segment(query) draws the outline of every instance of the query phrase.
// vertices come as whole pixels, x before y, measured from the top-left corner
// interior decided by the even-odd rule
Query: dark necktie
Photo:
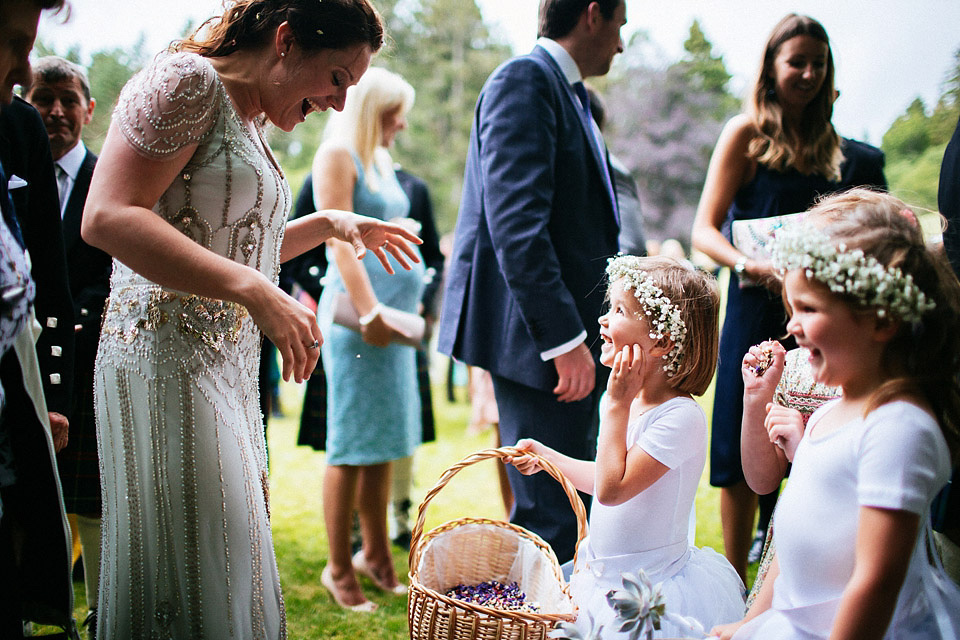
[[[573,87],[581,103],[581,105],[586,114],[588,121],[592,124],[592,115],[590,107],[590,102],[589,95],[582,80],[573,83]]]
[[[619,224],[619,213],[613,187],[612,178],[606,160],[606,149],[601,137],[596,134],[594,128],[595,124],[592,117],[589,95],[583,82],[578,80],[572,85],[586,115],[587,123],[590,133],[590,137],[600,152],[601,164],[606,188],[610,197],[617,223]]]

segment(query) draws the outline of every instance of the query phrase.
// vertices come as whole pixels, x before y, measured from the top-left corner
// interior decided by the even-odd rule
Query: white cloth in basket
[[[535,603],[541,608],[538,613],[569,614],[573,611],[571,599],[562,591],[563,585],[558,578],[549,557],[530,539],[520,536],[513,530],[490,523],[467,523],[455,527],[429,540],[424,549],[418,569],[422,585],[442,593],[460,584],[471,586],[494,580],[504,583],[517,582],[529,602]]]

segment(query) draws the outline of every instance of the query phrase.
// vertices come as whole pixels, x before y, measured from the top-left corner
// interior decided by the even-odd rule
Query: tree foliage
[[[510,49],[485,26],[478,5],[472,0],[423,0],[415,4],[399,2],[399,7],[391,13],[388,23],[395,46],[382,57],[384,65],[405,77],[417,91],[416,103],[408,117],[409,129],[397,139],[396,159],[412,172],[424,178],[431,188],[439,229],[443,232],[452,230],[456,219],[475,103],[484,82],[496,67],[510,56]]]
[[[947,71],[940,97],[931,111],[920,97],[916,98],[894,122],[882,138],[882,149],[886,155],[887,167],[886,171],[891,191],[909,203],[936,210],[939,169],[945,148],[960,120],[960,48],[955,52],[953,66]]]
[[[652,47],[646,34],[638,33],[633,36],[608,83],[607,94],[609,124],[607,134],[608,144],[629,169],[638,183],[648,238],[661,241],[673,237],[688,246],[693,217],[703,184],[710,155],[725,120],[735,113],[737,102],[726,88],[730,77],[721,57],[713,55],[713,48],[696,21],[691,26],[683,59],[665,67],[651,64]]]
[[[660,240],[675,237],[686,244],[709,158],[723,123],[738,110],[739,102],[728,90],[730,75],[697,20],[691,24],[681,60],[668,60],[643,31],[634,33],[611,73],[594,84],[606,96],[608,123],[605,133],[610,149],[628,166],[639,185],[649,237]],[[398,137],[394,157],[407,169],[425,179],[431,188],[440,232],[450,231],[455,225],[475,101],[488,75],[512,53],[501,37],[487,28],[475,0],[378,0],[378,6],[387,25],[388,44],[373,62],[402,74],[417,90],[417,101],[408,118],[409,129]],[[918,97],[892,125],[883,140],[891,189],[913,203],[935,208],[939,158],[960,117],[960,49],[956,50],[953,66],[946,72],[942,94],[932,110]],[[143,51],[143,38],[135,46],[97,51],[86,62],[97,107],[93,121],[84,131],[85,144],[96,152],[101,148],[121,86],[156,53]],[[325,114],[316,114],[289,133],[270,129],[268,137],[295,191],[309,170],[326,120]],[[35,56],[57,54],[82,64],[79,45],[59,52],[38,41]]]

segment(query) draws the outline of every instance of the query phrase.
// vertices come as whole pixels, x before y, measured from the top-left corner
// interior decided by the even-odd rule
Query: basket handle
[[[468,455],[445,471],[432,489],[428,491],[418,509],[418,516],[411,537],[409,565],[411,571],[418,566],[422,555],[421,540],[424,532],[425,518],[427,506],[446,484],[462,469],[481,461],[493,458],[503,459],[510,457],[525,455],[534,456],[544,471],[560,483],[571,504],[577,520],[577,541],[575,546],[574,563],[580,547],[587,534],[587,516],[585,507],[576,489],[554,464],[543,457],[530,451],[522,451],[514,447],[502,447],[481,450]]]

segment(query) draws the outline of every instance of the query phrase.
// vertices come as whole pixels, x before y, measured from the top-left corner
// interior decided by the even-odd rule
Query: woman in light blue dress
[[[407,589],[399,583],[392,562],[386,524],[392,461],[411,456],[420,439],[420,409],[414,347],[391,342],[392,329],[381,309],[386,306],[414,313],[422,295],[424,270],[422,263],[390,277],[368,259],[358,261],[344,242],[328,242],[329,268],[317,315],[324,333],[323,360],[328,382],[327,457],[323,491],[324,514],[330,548],[329,560],[320,580],[340,606],[359,612],[372,612],[377,606],[365,598],[356,578],[357,571],[366,575],[383,591],[400,595]],[[397,132],[406,126],[405,115],[413,103],[414,89],[397,75],[382,69],[370,69],[348,96],[343,112],[332,114],[313,165],[314,201],[319,208],[336,205],[385,220],[408,217],[410,204],[396,178],[388,150]],[[346,292],[362,320],[359,332],[332,322],[335,300]],[[350,556],[350,526],[354,509],[359,511],[364,544],[361,552]]]

